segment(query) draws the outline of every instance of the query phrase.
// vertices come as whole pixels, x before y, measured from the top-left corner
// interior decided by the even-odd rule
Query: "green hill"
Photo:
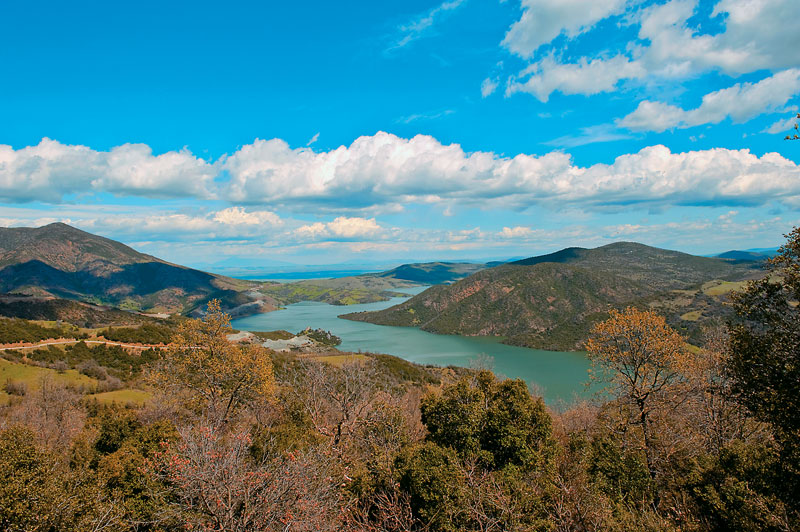
[[[119,242],[85,232],[61,222],[37,228],[0,228],[0,297],[0,315],[38,319],[65,319],[92,324],[112,324],[133,322],[112,313],[110,307],[137,312],[197,315],[209,299],[220,299],[225,311],[235,316],[268,311],[299,301],[319,301],[340,305],[379,301],[399,295],[392,289],[414,286],[413,282],[391,275],[349,277],[338,279],[322,279],[283,284],[235,279],[173,264],[139,252]]]
[[[593,323],[604,318],[609,308],[634,304],[662,309],[678,316],[697,310],[696,320],[684,320],[687,330],[700,328],[704,309],[708,317],[720,315],[710,310],[725,294],[721,289],[696,296],[690,289],[710,280],[718,280],[722,283],[759,276],[760,263],[714,259],[624,242],[593,249],[570,248],[548,255],[526,259],[481,271],[451,285],[435,286],[400,304],[382,311],[347,314],[343,318],[385,325],[412,326],[435,333],[505,337],[506,343],[551,349],[578,349],[586,337]],[[693,296],[681,295],[680,291],[691,292]]]

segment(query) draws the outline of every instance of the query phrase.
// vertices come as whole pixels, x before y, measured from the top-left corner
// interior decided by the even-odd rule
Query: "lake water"
[[[379,310],[400,303],[405,299],[399,297],[383,302],[344,306],[336,306],[315,302],[305,302],[289,305],[284,309],[234,320],[231,325],[239,330],[266,331],[282,329],[296,333],[308,327],[325,329],[342,338],[342,343],[338,348],[344,351],[364,351],[390,354],[420,364],[468,366],[482,355],[493,357],[495,373],[505,377],[523,379],[551,405],[570,402],[576,398],[586,396],[585,382],[588,376],[589,363],[583,353],[544,351],[504,345],[494,339],[433,334],[414,328],[384,326],[341,319],[337,315],[352,312]],[[402,292],[413,293],[423,291],[423,287]]]

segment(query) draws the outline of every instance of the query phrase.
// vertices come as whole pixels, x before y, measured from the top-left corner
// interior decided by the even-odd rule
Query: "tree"
[[[727,327],[721,323],[705,328],[703,346],[694,352],[685,369],[688,384],[692,392],[690,405],[691,433],[698,436],[705,450],[718,455],[724,447],[735,440],[747,439],[757,432],[760,424],[748,421],[749,414],[744,407],[735,400],[728,368],[729,346],[730,339]],[[682,433],[682,439],[687,440],[692,439],[692,434]]]
[[[260,459],[253,456],[251,435],[248,430],[223,430],[210,424],[180,429],[180,442],[166,446],[158,461],[166,479],[178,489],[180,503],[176,511],[183,516],[187,529],[194,529],[232,532],[315,531],[338,530],[346,503],[341,500],[339,487],[344,480],[329,452],[316,448],[284,453],[280,456],[265,456]]]
[[[192,402],[218,423],[225,423],[236,409],[255,399],[270,396],[274,383],[271,359],[268,352],[262,347],[255,345],[236,345],[227,340],[227,334],[231,332],[230,316],[222,312],[218,300],[212,300],[208,305],[207,312],[202,320],[189,320],[181,325],[172,345],[166,352],[164,357],[155,368],[151,378],[155,384],[186,392]]]
[[[681,367],[685,364],[686,352],[683,338],[668,326],[664,318],[651,311],[643,311],[630,307],[623,311],[611,310],[609,319],[596,325],[586,347],[593,365],[601,370],[600,378],[608,382],[615,397],[622,402],[633,406],[634,416],[633,422],[641,428],[647,467],[652,479],[656,476],[654,433],[651,426],[653,411],[667,399],[674,399],[671,393],[682,380]]]
[[[338,447],[348,439],[365,420],[380,389],[375,363],[372,359],[360,360],[354,359],[337,366],[324,362],[303,360],[297,364],[291,378],[289,392],[302,406],[316,430],[323,436],[331,437],[333,446]]]
[[[711,530],[733,530],[745,532],[771,532],[794,530],[785,506],[776,493],[780,491],[781,480],[775,476],[777,453],[774,447],[756,443],[747,443],[741,440],[734,440],[717,454],[701,458],[698,468],[688,475],[688,492],[693,495],[701,521]]]
[[[466,510],[465,474],[454,449],[440,446],[432,442],[428,442],[399,456],[397,467],[400,472],[399,480],[400,488],[410,496],[410,504],[415,516],[419,517],[432,531],[454,531],[462,528]]]
[[[431,394],[423,398],[421,406],[422,420],[429,432],[426,439],[444,447],[451,447],[465,460],[476,459],[490,469],[501,469],[510,464],[528,470],[544,465],[551,455],[552,439],[552,423],[541,398],[532,398],[524,381],[517,379],[498,382],[490,371],[484,370],[479,372],[475,380],[464,378],[444,388],[441,394]]]
[[[734,391],[739,399],[759,420],[769,423],[781,452],[782,483],[797,509],[800,502],[800,429],[800,335],[800,228],[794,228],[776,257],[769,261],[770,275],[749,283],[744,290],[733,297],[734,307],[741,321],[731,327],[731,351],[729,365]]]

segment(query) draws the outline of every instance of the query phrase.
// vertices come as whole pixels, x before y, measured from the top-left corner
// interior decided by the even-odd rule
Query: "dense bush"
[[[158,344],[168,344],[171,342],[175,332],[175,328],[167,325],[151,324],[144,324],[138,327],[110,327],[102,331],[102,336],[109,340],[125,343]]]
[[[391,376],[394,381],[400,383],[429,384],[440,384],[440,379],[426,368],[391,355],[379,354],[369,354],[373,359],[377,361],[383,372]]]
[[[298,334],[300,335],[304,335],[317,342],[320,344],[333,347],[342,343],[342,339],[328,331],[321,329],[315,329],[307,328]]]
[[[76,328],[72,326],[52,327],[46,327],[31,321],[15,318],[0,318],[0,343],[15,343],[19,342],[32,343],[52,338],[69,338],[84,339],[88,337],[86,333],[82,333]]]
[[[0,431],[0,529],[11,532],[70,530],[98,530],[106,527],[110,521],[109,517],[113,507],[105,502],[105,498],[97,488],[93,476],[81,467],[69,468],[56,453],[37,444],[37,434],[28,429],[20,427],[13,427]]]
[[[428,442],[418,447],[410,449],[398,458],[399,484],[401,489],[410,495],[410,505],[414,512],[434,531],[462,531],[464,507],[466,503],[466,480],[457,454],[452,448],[442,447],[432,442]]]
[[[27,387],[26,383],[7,379],[4,385],[4,391],[10,395],[21,396],[26,395],[28,387]]]

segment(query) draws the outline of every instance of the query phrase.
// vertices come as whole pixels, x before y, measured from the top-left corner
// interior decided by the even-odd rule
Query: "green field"
[[[744,288],[748,281],[740,281],[734,282],[714,280],[703,284],[702,289],[703,293],[710,296],[719,296],[728,294],[734,291],[738,291]]]
[[[680,318],[683,320],[687,321],[691,321],[693,322],[699,320],[702,316],[702,311],[698,310],[694,310],[681,315]]]
[[[143,404],[152,398],[152,394],[143,390],[131,389],[123,389],[119,390],[95,394],[91,394],[87,397],[95,399],[102,403],[108,404],[112,403],[140,405]]]
[[[39,367],[0,359],[0,386],[4,386],[7,381],[24,384],[29,392],[39,389],[42,378],[47,377],[52,378],[54,382],[78,388],[92,389],[97,385],[98,381],[80,373],[74,369],[67,370],[62,373],[52,369]],[[0,389],[0,404],[5,404],[10,397],[4,390]]]

